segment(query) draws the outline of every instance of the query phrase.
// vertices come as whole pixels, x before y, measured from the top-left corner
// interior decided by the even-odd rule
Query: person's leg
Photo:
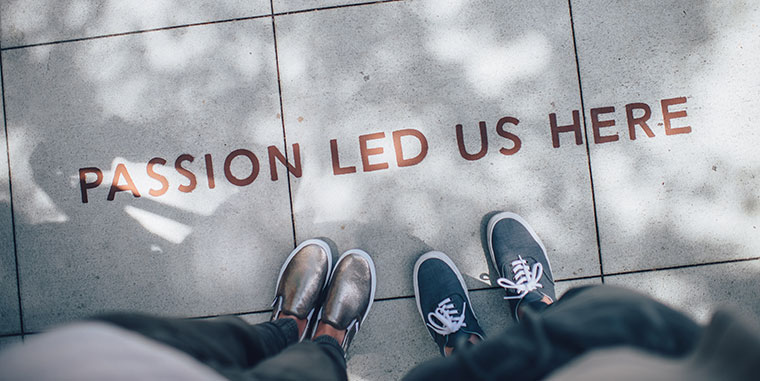
[[[590,349],[620,345],[631,345],[665,355],[683,355],[693,347],[701,329],[687,317],[639,293],[615,287],[594,287],[574,289],[567,293],[555,304],[554,279],[544,246],[533,229],[520,217],[512,213],[498,213],[488,223],[488,254],[500,277],[496,283],[505,288],[513,316],[520,324],[511,328],[504,333],[469,350],[455,351],[453,358],[436,360],[424,364],[409,373],[408,379],[428,379],[436,377],[451,379],[533,379],[540,378]]]
[[[313,341],[304,341],[288,348],[278,355],[262,362],[248,373],[254,379],[303,380],[313,379],[326,380],[347,380],[345,354],[353,338],[366,318],[372,304],[376,287],[376,274],[373,261],[368,253],[355,249],[345,252],[338,261],[331,279],[325,301],[318,314],[316,326],[313,335]]]
[[[288,346],[298,341],[298,327],[294,319],[282,319],[255,325],[251,325],[236,317],[231,316],[205,320],[196,320],[163,318],[131,313],[116,313],[97,317],[92,320],[109,323],[140,334],[146,337],[184,352],[199,361],[225,375],[229,373],[235,374],[238,370],[252,367],[261,361],[279,353]]]
[[[311,341],[303,341],[287,348],[279,354],[265,360],[245,373],[247,379],[258,380],[291,380],[295,381],[308,380],[347,380],[345,353],[337,340],[331,336],[323,335]]]
[[[407,375],[406,380],[441,378],[452,379],[507,379],[528,380],[541,378],[589,350],[617,346],[631,346],[664,356],[683,356],[693,349],[700,335],[701,328],[685,315],[634,291],[611,286],[593,286],[572,290],[540,314],[526,307],[520,324],[510,328],[503,333],[467,350],[458,351],[450,358],[429,361],[414,369]]]
[[[344,351],[335,337],[328,335],[320,335],[312,341],[305,341],[298,343],[299,333],[295,319],[284,318],[251,326],[237,317],[225,317],[209,320],[166,319],[136,314],[113,314],[100,317],[95,320],[113,324],[140,334],[186,353],[230,379],[239,380],[310,380],[346,380],[346,365]]]

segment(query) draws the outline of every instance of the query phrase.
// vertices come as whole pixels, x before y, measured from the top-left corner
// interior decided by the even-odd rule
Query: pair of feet
[[[352,339],[366,318],[374,298],[376,286],[376,275],[374,263],[367,253],[358,249],[348,250],[341,256],[333,269],[332,262],[332,252],[325,240],[311,239],[301,243],[290,254],[281,268],[278,278],[271,320],[290,318],[296,321],[299,331],[299,341],[324,335],[334,337],[346,353]]]
[[[493,266],[499,274],[497,284],[506,289],[506,296],[514,319],[519,321],[524,305],[549,305],[555,300],[554,279],[544,245],[533,230],[524,219],[514,213],[502,212],[493,216],[489,221],[487,228],[488,253]],[[468,290],[460,273],[450,258],[443,253],[436,251],[432,251],[422,255],[415,264],[413,277],[415,293],[418,309],[432,337],[438,345],[442,355],[447,356],[457,349],[470,346],[484,339],[485,333],[479,324],[468,295]]]
[[[318,239],[310,239],[302,243],[292,251],[281,268],[278,278],[271,319],[290,318],[297,322],[299,329],[299,340],[327,335],[336,339],[345,352],[366,318],[373,301],[376,287],[376,275],[374,263],[366,252],[356,249],[344,252],[332,271],[332,253],[328,243]],[[489,256],[500,277],[496,283],[504,288],[514,317],[518,322],[523,305],[550,304],[555,300],[554,280],[544,246],[532,228],[518,215],[502,211],[489,220],[487,234]],[[421,256],[415,264],[413,279],[418,309],[430,333],[444,356],[459,348],[469,346],[485,338],[485,333],[479,325],[470,301],[467,288],[461,274],[449,257],[440,252],[432,251]]]

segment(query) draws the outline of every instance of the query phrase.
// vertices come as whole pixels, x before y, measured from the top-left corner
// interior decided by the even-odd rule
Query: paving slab
[[[178,316],[203,316],[263,310],[270,306],[277,270],[294,245],[287,181],[271,181],[267,146],[283,147],[271,19],[251,20],[4,51],[3,62],[22,302],[27,331],[37,331],[52,324],[107,310],[133,310]]]
[[[4,128],[0,133],[0,334],[9,334],[21,332],[16,271],[13,224],[11,208],[11,196],[10,192],[8,158],[5,132]],[[0,123],[4,122],[3,100],[0,98]]]
[[[331,237],[342,251],[358,246],[374,257],[378,270],[378,298],[412,295],[411,273],[414,261],[423,252],[434,249],[446,252],[458,265],[471,288],[489,287],[481,278],[489,272],[482,239],[488,212],[511,209],[527,218],[547,245],[558,279],[599,274],[599,268],[586,151],[564,136],[562,148],[553,149],[549,113],[563,111],[558,123],[572,123],[572,110],[581,109],[567,6],[554,2],[475,1],[445,8],[435,1],[385,3],[276,16],[277,37],[287,144],[298,144],[303,167],[300,176],[291,177],[296,235],[300,241],[315,236]],[[460,140],[457,136],[457,125],[462,124]],[[485,125],[482,140],[478,126]]]
[[[759,25],[760,3],[749,1],[699,3],[683,0],[664,3],[655,1],[629,2],[572,2],[589,139],[593,139],[594,124],[599,128],[599,138],[591,143],[591,154],[604,272],[608,273],[710,262],[720,260],[757,257],[760,249],[760,170],[760,132],[756,127],[760,117],[760,110],[752,106],[760,94],[760,74],[756,69],[756,59],[760,53]],[[632,124],[634,135],[628,130]]]
[[[664,303],[687,313],[705,325],[717,308],[724,307],[733,309],[754,321],[760,321],[760,302],[757,297],[757,291],[760,287],[760,260],[738,262],[690,267],[677,269],[646,272],[605,277],[605,283],[625,286],[651,295]]]
[[[102,0],[64,1],[42,0],[5,0],[0,5],[0,40],[2,47],[9,47],[83,38],[151,29],[271,14],[271,6],[269,0],[229,0],[213,1],[207,0],[178,3],[172,0],[155,0],[147,2],[138,0]]]
[[[398,380],[415,366],[427,360],[439,357],[440,353],[424,325],[418,312],[415,299],[411,297],[377,302],[373,305],[363,328],[355,338],[349,350],[348,367],[349,380]],[[513,324],[508,305],[502,298],[504,294],[503,289],[482,289],[469,292],[474,309],[483,328],[487,335],[496,335]],[[570,288],[586,284],[600,283],[599,278],[578,281],[560,282],[556,284],[557,295],[561,295]]]

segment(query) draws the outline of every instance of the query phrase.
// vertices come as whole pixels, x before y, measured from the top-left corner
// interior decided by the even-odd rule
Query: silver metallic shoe
[[[352,249],[344,253],[339,259],[333,272],[325,301],[317,319],[317,323],[323,322],[337,329],[347,331],[341,346],[346,353],[350,343],[366,318],[374,299],[376,287],[376,273],[374,264],[370,256],[365,252],[359,249]]]
[[[278,319],[282,312],[307,320],[306,328],[298,341],[303,340],[306,336],[323,290],[327,286],[332,266],[332,255],[329,245],[324,241],[317,239],[310,239],[303,242],[292,251],[281,268],[278,278],[275,296],[272,304],[273,310],[271,321]]]

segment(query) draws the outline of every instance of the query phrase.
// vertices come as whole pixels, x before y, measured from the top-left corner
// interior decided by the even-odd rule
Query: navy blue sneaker
[[[545,247],[535,232],[521,216],[508,212],[502,212],[495,215],[489,220],[487,233],[488,247],[491,260],[500,277],[497,281],[498,285],[506,289],[505,299],[509,300],[514,319],[519,321],[518,308],[523,302],[532,304],[539,302],[545,297],[549,298],[552,303],[555,299],[555,293],[554,280],[550,264],[547,256]]]
[[[472,345],[469,340],[471,335],[475,335],[481,340],[485,340],[485,333],[479,325],[470,301],[467,288],[461,275],[449,257],[440,252],[432,251],[421,256],[415,264],[413,278],[416,301],[419,312],[431,335],[438,346],[442,355],[445,356],[444,347],[460,348]]]

